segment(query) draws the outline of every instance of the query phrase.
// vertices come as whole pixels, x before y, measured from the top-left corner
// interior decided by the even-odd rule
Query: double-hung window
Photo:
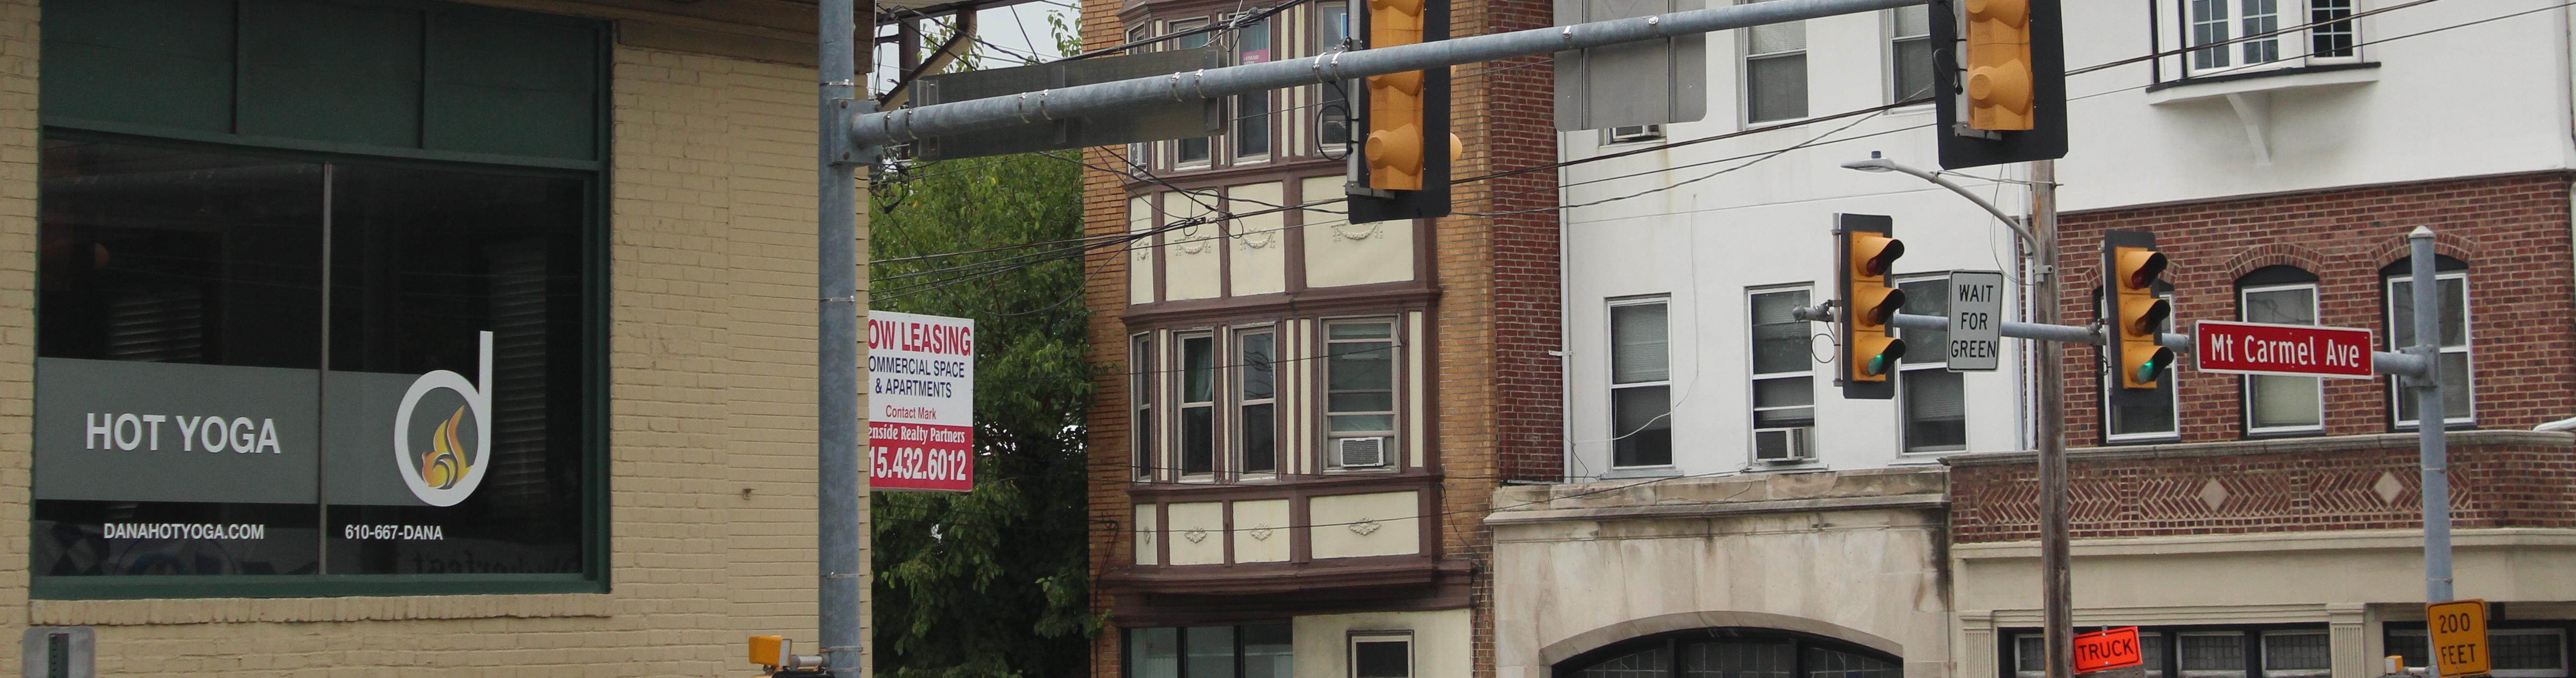
[[[2357,57],[2353,0],[2171,0],[2179,16],[2183,36],[2191,49],[2184,59],[2189,74],[2208,75],[2274,65],[2297,65],[2345,61]],[[2304,25],[2312,26],[2304,30],[2286,30]]]
[[[2464,263],[2446,258],[2437,261],[2436,288],[2439,310],[2440,378],[2443,386],[2445,425],[2474,423],[2473,362],[2471,358],[2470,328],[2467,316],[2468,281]],[[2418,342],[2415,332],[2414,288],[2410,262],[2402,260],[2383,270],[2389,350],[2400,351]],[[2419,425],[2418,399],[2404,388],[2406,379],[2391,378],[2392,409],[2398,426],[2409,427]]]
[[[1654,298],[1614,301],[1610,307],[1612,442],[1613,467],[1647,467],[1672,465],[1668,299]]]
[[[1272,91],[1234,96],[1231,154],[1236,163],[1257,162],[1267,158],[1271,152]],[[1235,30],[1233,34],[1235,64],[1244,65],[1268,62],[1273,59],[1273,21],[1265,19]]]
[[[1890,104],[1931,96],[1934,71],[1934,50],[1929,36],[1930,8],[1926,5],[1911,5],[1890,10],[1890,41],[1889,52],[1890,80]]]
[[[2243,378],[2245,431],[2250,434],[2307,433],[2322,431],[2322,379],[2315,377],[2272,375],[2248,375]],[[2239,318],[2247,322],[2292,325],[2316,325],[2318,316],[2318,287],[2315,275],[2287,266],[2272,266],[2256,270],[2238,281]]]
[[[1199,137],[1172,141],[1173,153],[1170,165],[1175,168],[1191,168],[1206,167],[1211,161],[1211,138]],[[1195,49],[1207,46],[1210,41],[1210,33],[1201,32],[1173,38],[1171,43],[1173,49]],[[1181,33],[1198,30],[1207,26],[1210,20],[1202,18],[1170,22],[1169,27],[1171,33]]]
[[[1132,171],[1149,166],[1154,161],[1150,156],[1151,145],[1146,143],[1129,143],[1127,147],[1127,166],[1119,171]],[[1153,35],[1151,22],[1145,22],[1129,29],[1126,33],[1127,44],[1142,43]],[[1153,50],[1151,45],[1141,45],[1130,49],[1129,53],[1138,53]]]
[[[1326,423],[1330,439],[1327,466],[1348,470],[1395,468],[1392,440],[1396,432],[1395,329],[1392,319],[1364,320],[1337,320],[1326,323],[1325,366],[1326,388]]]
[[[1961,374],[1946,369],[1948,339],[1946,330],[1900,328],[1900,336],[1909,348],[1897,374],[1902,448],[1906,452],[1937,452],[1962,450],[1966,448],[1963,382]],[[1949,312],[1947,275],[1900,281],[1899,287],[1905,296],[1901,314],[1947,317]]]
[[[1321,155],[1340,157],[1343,146],[1351,142],[1350,124],[1355,115],[1351,109],[1351,91],[1360,86],[1358,80],[1321,85],[1315,118],[1318,122],[1317,136]],[[1314,54],[1325,54],[1342,48],[1351,32],[1349,2],[1337,0],[1316,5],[1315,12],[1316,20]]]
[[[1795,317],[1795,310],[1808,304],[1809,291],[1801,288],[1785,290],[1758,290],[1749,295],[1752,354],[1752,422],[1756,460],[1772,462],[1806,461],[1815,418],[1810,323]]]
[[[1746,121],[1754,123],[1801,118],[1808,116],[1807,38],[1803,20],[1748,27],[1743,30],[1746,47],[1743,71]]]
[[[1209,334],[1183,335],[1178,341],[1181,355],[1179,396],[1176,403],[1180,424],[1179,442],[1180,470],[1184,476],[1202,476],[1214,473],[1216,441],[1215,426],[1216,375],[1215,338]]]
[[[1154,478],[1157,465],[1155,444],[1157,421],[1153,415],[1153,410],[1160,373],[1154,360],[1153,333],[1142,333],[1131,337],[1129,394],[1132,412],[1130,425],[1134,471],[1134,477],[1141,480]]]
[[[1267,328],[1237,332],[1235,343],[1236,351],[1237,417],[1234,428],[1240,464],[1236,472],[1243,475],[1269,475],[1277,473],[1276,432],[1275,334]]]

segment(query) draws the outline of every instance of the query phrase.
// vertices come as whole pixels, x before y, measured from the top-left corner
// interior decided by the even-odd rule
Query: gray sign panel
[[[34,493],[36,499],[160,502],[315,504],[322,459],[328,458],[330,503],[405,506],[426,505],[406,484],[392,425],[403,400],[422,375],[332,371],[326,385],[319,370],[51,358],[37,360]],[[419,394],[414,418],[403,427],[414,451],[434,450],[437,427],[459,411],[471,412],[463,396],[449,389],[430,389]],[[476,417],[457,415],[455,426],[461,439],[473,439],[482,424]],[[467,466],[484,463],[488,454],[467,453]],[[330,400],[326,415],[320,399],[325,392]]]
[[[924,138],[915,145],[915,157],[927,160],[975,157],[1211,136],[1229,129],[1221,100],[1168,102],[1104,117],[1081,117],[962,135]],[[1044,90],[1169,74],[1225,66],[1223,53],[1214,46],[1057,62],[1029,66],[964,72],[923,78],[912,101],[917,106],[1023,94],[1035,101]]]
[[[1705,34],[1695,33],[1651,41],[1556,53],[1555,92],[1558,130],[1571,131],[1696,121],[1705,117],[1707,105]],[[1555,0],[1555,22],[1558,26],[1703,9],[1706,0]]]
[[[1997,370],[1999,366],[2000,326],[2004,320],[2002,303],[2005,281],[2001,272],[1983,271],[1958,271],[1951,274],[1948,289],[1949,324],[1946,349],[1947,369],[1954,372]],[[1914,350],[1931,350],[1932,346],[1923,348]]]

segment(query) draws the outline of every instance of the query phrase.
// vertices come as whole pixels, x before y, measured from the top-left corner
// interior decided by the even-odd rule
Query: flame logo
[[[432,450],[423,456],[420,469],[423,481],[431,487],[443,490],[452,488],[463,478],[470,467],[464,460],[465,444],[461,441],[458,430],[468,409],[460,407],[448,420],[438,425],[432,435]]]

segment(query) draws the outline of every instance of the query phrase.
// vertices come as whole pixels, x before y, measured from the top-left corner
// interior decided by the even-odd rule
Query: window
[[[2490,628],[2488,632],[2491,668],[2493,678],[2566,678],[2570,675],[2566,631],[2562,628]],[[2420,624],[2415,628],[2395,628],[2388,630],[2385,636],[2386,652],[2403,655],[2406,667],[2422,667],[2427,665],[2427,638]]]
[[[1149,156],[1149,143],[1129,143],[1127,147],[1127,155],[1128,171],[1149,166],[1152,160]],[[1152,29],[1150,21],[1146,23],[1130,28],[1125,35],[1128,44],[1140,43],[1152,37]],[[1131,54],[1153,50],[1152,46],[1144,45],[1129,49]]]
[[[1407,634],[1356,634],[1350,638],[1351,678],[1410,678],[1414,675],[1411,636]]]
[[[1612,302],[1610,307],[1613,467],[1667,466],[1672,464],[1669,337],[1666,298]]]
[[[2356,56],[2355,24],[2346,18],[2353,14],[2353,0],[2176,0],[2188,45],[2187,72],[2212,74],[2271,64],[2296,65],[2306,62],[2350,60]],[[2218,44],[2281,31],[2286,26],[2317,23],[2302,36],[2297,31],[2225,44]]]
[[[2014,637],[2013,656],[2013,674],[2015,678],[2039,678],[2045,676],[2045,638],[2037,634],[2023,634]],[[2167,673],[2167,654],[2169,637],[2165,634],[2142,631],[2139,635],[2141,658],[2139,670],[2143,671],[2143,678],[2163,678]]]
[[[1240,332],[1237,336],[1237,377],[1238,391],[1237,445],[1240,456],[1239,474],[1274,474],[1277,470],[1275,439],[1276,417],[1275,412],[1274,333],[1267,329]]]
[[[1126,628],[1126,678],[1238,678],[1289,678],[1292,658],[1292,625],[1284,623],[1176,628]]]
[[[1756,458],[1775,461],[1805,460],[1804,442],[1815,422],[1810,323],[1794,316],[1795,309],[1809,304],[1807,289],[1757,291],[1750,295],[1750,321],[1752,337],[1753,417]]]
[[[1890,64],[1891,104],[1931,96],[1934,72],[1934,51],[1929,38],[1930,14],[1927,5],[1911,5],[1890,11],[1891,27]]]
[[[2183,678],[2245,678],[2247,668],[2243,632],[2222,632],[2218,633],[2183,633],[2177,637],[2180,674]]]
[[[1211,474],[1214,470],[1215,438],[1215,357],[1214,336],[1202,335],[1180,337],[1182,360],[1180,371],[1180,394],[1177,404],[1180,426],[1180,471],[1184,476]]]
[[[1200,137],[1173,141],[1172,165],[1176,167],[1204,166],[1211,161],[1211,138]],[[1174,38],[1169,44],[1175,49],[1195,49],[1207,46],[1210,41],[1210,33],[1202,32]],[[1172,22],[1168,25],[1170,33],[1181,33],[1198,30],[1208,25],[1208,19],[1192,19]]]
[[[1963,374],[1946,369],[1948,338],[1945,330],[1924,330],[1900,328],[1900,338],[1910,347],[1897,375],[1902,450],[1908,452],[1958,451],[1966,448],[1964,407]],[[1949,316],[1949,288],[1946,276],[1899,281],[1899,288],[1906,297],[1900,313],[1945,317]]]
[[[1350,121],[1354,116],[1350,108],[1350,92],[1359,86],[1358,81],[1321,85],[1317,117],[1319,124],[1318,137],[1322,155],[1339,157],[1340,147],[1351,142]],[[1326,54],[1343,48],[1350,33],[1348,2],[1336,1],[1318,4],[1315,9],[1317,20],[1314,54]]]
[[[2437,258],[2436,293],[2440,306],[2440,354],[2446,425],[2474,423],[2474,364],[2471,358],[2471,332],[2467,316],[2468,282],[2465,263],[2448,257]],[[2402,260],[2383,269],[2389,351],[2400,351],[2416,343],[2411,262]],[[2419,425],[2418,399],[2404,388],[2406,378],[2391,378],[2392,411],[2401,428]]]
[[[2245,429],[2248,434],[2299,433],[2322,431],[2322,379],[2315,377],[2267,375],[2248,375],[2243,378]],[[2316,276],[2289,266],[2272,266],[2256,270],[2238,281],[2240,319],[2247,322],[2293,325],[2316,325],[2318,314]]]
[[[1555,678],[1902,678],[1902,661],[1897,657],[1832,639],[1790,632],[1741,627],[1692,629],[1637,638],[1579,655],[1555,666]]]
[[[1807,117],[1808,109],[1806,38],[1803,20],[1745,28],[1746,52],[1744,71],[1747,121],[1755,123]]]
[[[1270,154],[1271,92],[1233,96],[1234,118],[1232,152],[1237,160],[1264,158]],[[1272,61],[1272,21],[1266,19],[1235,31],[1234,57],[1238,66]]]
[[[2324,631],[2268,631],[2261,635],[2263,646],[2262,666],[2264,678],[2324,678],[2331,674],[2331,658],[2329,638]]]
[[[1341,320],[1326,323],[1326,413],[1328,433],[1338,447],[1342,438],[1377,438],[1382,441],[1394,434],[1396,420],[1394,326],[1392,320]],[[1335,466],[1345,465],[1349,460],[1341,454],[1327,454]],[[1380,450],[1392,449],[1391,445],[1381,445]]]
[[[1662,125],[1649,125],[1627,126],[1610,128],[1606,133],[1605,144],[1629,143],[1660,140],[1666,137]]]
[[[1130,377],[1129,393],[1132,409],[1130,428],[1133,446],[1134,477],[1141,480],[1153,478],[1157,467],[1154,442],[1157,424],[1152,410],[1159,373],[1153,358],[1152,333],[1145,333],[1132,336],[1129,365]]]
[[[2108,408],[2105,438],[2106,442],[2129,442],[2151,440],[2170,440],[2179,436],[2176,415],[2178,408],[2177,386],[2183,370],[2169,370],[2159,382],[2157,391],[2161,398],[2139,400]],[[2097,372],[2099,382],[2106,393],[2118,387],[2109,367],[2105,364]],[[2174,296],[2170,283],[2158,280],[2153,289],[2158,298],[2171,302]],[[2168,316],[2159,332],[2174,332],[2172,318]],[[2096,351],[2097,361],[2106,359],[2104,352]],[[2098,315],[2101,302],[2097,289],[2096,299]]]

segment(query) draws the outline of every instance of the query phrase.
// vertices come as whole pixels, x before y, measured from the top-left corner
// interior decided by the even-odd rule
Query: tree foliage
[[[880,180],[872,198],[871,307],[880,310],[972,318],[976,324],[976,489],[966,494],[880,493],[872,496],[875,667],[882,678],[1065,678],[1087,675],[1088,639],[1101,622],[1088,611],[1084,415],[1092,388],[1086,355],[1083,262],[1054,247],[1021,248],[954,256],[917,257],[1078,238],[1082,229],[1080,167],[1050,157],[1018,156],[920,163]]]

